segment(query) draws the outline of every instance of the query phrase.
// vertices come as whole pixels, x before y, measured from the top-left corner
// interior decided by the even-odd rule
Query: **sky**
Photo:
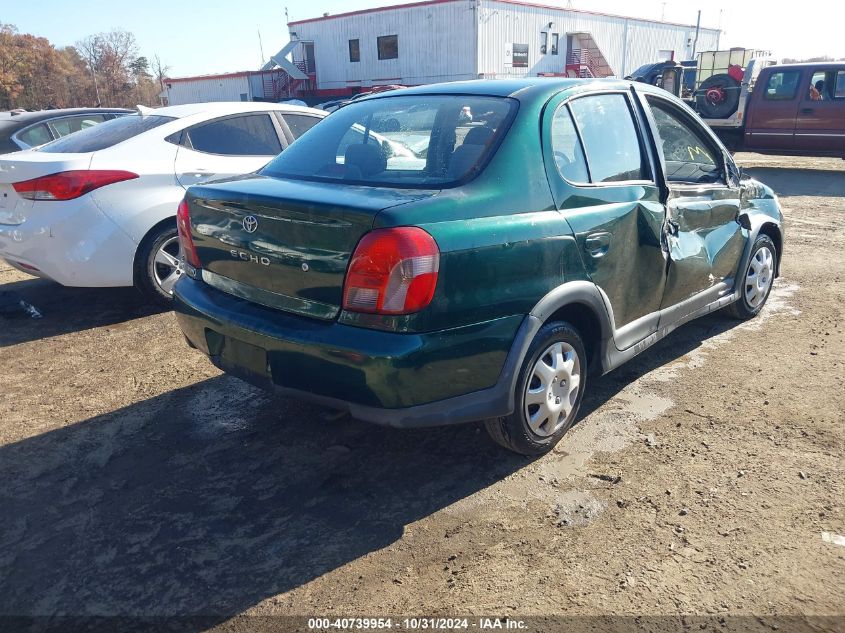
[[[288,41],[285,12],[294,20],[366,8],[399,4],[406,0],[204,0],[198,2],[147,0],[140,2],[116,2],[112,0],[30,0],[26,2],[3,0],[0,10],[0,22],[16,25],[19,31],[45,37],[58,46],[70,45],[90,34],[118,28],[134,32],[142,54],[151,57],[156,53],[169,68],[172,77],[256,69],[261,65],[260,31],[265,59],[274,54]],[[779,0],[669,0],[665,2],[650,0],[571,0],[574,8],[671,21],[694,24],[698,10],[702,9],[702,25],[723,28],[722,45],[765,49],[780,57],[803,58],[824,55],[845,58],[845,3],[840,0],[808,0],[784,2]],[[540,0],[541,4],[567,6],[567,0]]]

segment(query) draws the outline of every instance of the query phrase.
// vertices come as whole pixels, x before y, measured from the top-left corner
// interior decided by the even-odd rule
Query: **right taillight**
[[[195,268],[200,268],[201,264],[192,238],[191,229],[191,223],[188,204],[184,198],[180,203],[177,210],[177,225],[179,240],[186,262]]]
[[[428,306],[433,298],[438,278],[440,251],[433,237],[423,230],[415,227],[398,227],[372,230],[361,239],[351,259],[345,281],[343,296],[343,308],[347,311],[394,315],[417,312]]]

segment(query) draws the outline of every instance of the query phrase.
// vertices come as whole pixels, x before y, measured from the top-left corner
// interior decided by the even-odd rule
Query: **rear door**
[[[280,153],[287,144],[280,123],[268,112],[258,112],[223,117],[191,126],[169,140],[179,145],[175,163],[175,173],[180,184],[185,187],[211,180],[255,172]]]
[[[615,343],[621,349],[626,349],[656,331],[665,281],[666,266],[660,238],[664,219],[664,207],[660,199],[660,191],[653,177],[654,167],[641,134],[640,118],[628,93],[623,90],[575,97],[564,104],[553,100],[547,107],[543,128],[545,163],[556,204],[573,231],[587,273],[603,294],[615,329]]]
[[[769,72],[757,83],[753,96],[753,103],[747,114],[745,138],[745,147],[749,149],[772,150],[789,150],[794,148],[795,136],[795,128],[799,105],[802,99],[801,92],[803,70],[799,68],[786,68]]]
[[[845,70],[820,66],[811,69],[804,77],[805,84],[800,92],[802,99],[798,112],[795,135],[795,148],[802,151],[813,152],[831,152],[838,151],[845,152]]]
[[[683,305],[682,311],[691,312],[733,290],[734,279],[746,239],[737,220],[740,207],[740,188],[725,174],[725,160],[722,150],[695,116],[674,102],[656,95],[647,95],[644,99],[665,180],[666,211],[665,242],[669,258],[668,275],[661,310]],[[671,322],[685,314],[668,314],[667,318]]]

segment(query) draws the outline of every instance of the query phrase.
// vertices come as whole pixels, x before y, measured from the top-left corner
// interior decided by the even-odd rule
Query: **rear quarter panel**
[[[94,154],[90,169],[113,169],[126,170],[138,174],[139,178],[118,183],[93,191],[92,197],[103,213],[113,220],[138,245],[151,228],[163,220],[175,217],[177,207],[184,194],[184,190],[176,180],[173,167],[178,147],[159,138],[145,138],[143,135]]]

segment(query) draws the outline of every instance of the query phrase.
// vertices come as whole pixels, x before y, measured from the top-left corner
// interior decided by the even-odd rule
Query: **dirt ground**
[[[215,370],[200,354],[187,348],[172,314],[150,311],[130,290],[67,289],[0,267],[0,292],[15,291],[43,313],[40,321],[7,313],[0,326],[0,615],[75,616],[207,616],[201,628],[246,630],[284,621],[247,616],[449,615],[542,616],[671,616],[621,620],[627,629],[845,630],[845,549],[835,535],[845,535],[845,283],[845,161],[738,155],[747,171],[776,188],[786,211],[787,239],[782,275],[762,316],[742,326],[717,315],[691,323],[620,369],[591,382],[581,421],[552,454],[532,461],[499,450],[476,425],[403,432],[340,419],[313,405],[273,398]],[[578,619],[585,629],[613,620]],[[530,620],[541,631],[561,620]]]

